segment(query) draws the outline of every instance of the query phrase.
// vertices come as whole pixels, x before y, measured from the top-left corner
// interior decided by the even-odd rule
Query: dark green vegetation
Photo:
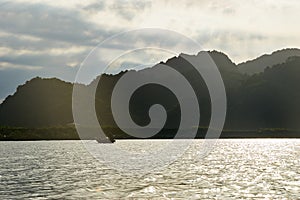
[[[79,137],[76,130],[73,126],[50,127],[44,128],[32,128],[10,127],[4,127],[0,127],[0,141],[5,141],[24,140],[22,141],[31,140],[67,140],[90,139],[94,139],[98,136],[88,134],[83,138]],[[299,138],[300,130],[274,129],[260,129],[256,130],[223,130],[220,138],[288,138]],[[136,139],[129,135],[128,135],[121,131],[117,128],[104,128],[105,133],[113,133],[113,138],[118,139]],[[174,138],[175,129],[164,129],[163,133],[151,137],[151,139],[170,139]],[[199,128],[196,138],[201,139],[205,138],[207,130],[207,128]]]
[[[37,128],[31,128],[9,127],[0,127],[0,140],[5,140],[9,141],[18,140],[74,140],[79,139],[78,135],[75,128],[66,126],[67,127],[59,127]]]
[[[234,64],[225,54],[214,51],[209,53],[217,65],[223,78],[227,95],[227,116],[222,137],[300,137],[300,111],[300,58],[292,54],[300,50],[281,50],[280,56],[284,55],[287,59],[282,63],[282,57],[275,59],[280,54],[273,54],[273,66],[263,65],[264,61],[258,58],[254,61],[260,64],[260,69],[264,69],[263,72],[251,75],[242,73],[238,65]],[[78,137],[73,126],[72,109],[72,84],[54,78],[50,79],[35,78],[18,87],[15,94],[7,97],[0,107],[0,125],[9,127],[1,127],[0,132],[0,140],[29,139],[77,139]],[[180,107],[177,100],[172,93],[165,88],[157,85],[146,85],[135,92],[131,99],[130,106],[130,112],[133,120],[140,125],[145,125],[149,123],[148,111],[150,106],[157,103],[162,105],[166,108],[168,116],[164,129],[153,138],[171,138],[176,132],[180,119]],[[97,88],[96,97],[96,109],[99,122],[103,127],[112,127],[104,129],[118,138],[128,138],[130,137],[117,128],[111,113],[110,101],[112,89],[120,77],[126,72],[115,75],[101,75],[101,85]],[[180,56],[169,59],[166,64],[177,70],[187,78],[197,94],[201,111],[201,120],[197,127],[208,127],[210,119],[210,100],[207,88],[202,78],[196,74],[188,62]],[[199,128],[197,136],[201,138],[205,135],[205,128]],[[81,85],[87,91],[94,82],[87,86]],[[147,70],[154,70],[159,66],[155,66]],[[10,127],[23,127],[25,128],[8,128]],[[140,72],[136,72],[137,78]],[[95,137],[87,135],[87,138]]]
[[[271,54],[266,54],[252,60],[247,61],[239,64],[237,66],[240,72],[245,73],[251,75],[258,73],[263,72],[265,68],[269,66],[270,67],[275,65],[284,63],[290,57],[296,56],[300,56],[300,49],[295,49],[290,48],[292,49],[285,49],[276,51]]]

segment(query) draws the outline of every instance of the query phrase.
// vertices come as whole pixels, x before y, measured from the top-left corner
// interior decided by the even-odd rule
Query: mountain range
[[[300,96],[299,92],[300,86],[300,49],[284,49],[268,55],[264,55],[253,60],[238,64],[233,63],[226,54],[216,51],[208,51],[209,54],[218,67],[224,82],[227,96],[227,114],[225,124],[225,129],[232,130],[251,130],[264,128],[300,129]],[[0,106],[0,125],[4,126],[25,127],[32,127],[36,128],[43,127],[64,126],[73,123],[72,108],[72,91],[74,83],[65,82],[56,78],[44,78],[36,77],[19,86],[14,94],[7,97]],[[180,106],[174,95],[165,88],[154,85],[147,85],[134,94],[130,103],[130,113],[134,121],[141,126],[149,123],[148,109],[152,104],[162,104],[167,111],[167,120],[164,128],[172,129],[177,128],[180,120]],[[210,121],[211,113],[211,103],[207,87],[201,76],[196,76],[190,64],[181,55],[168,59],[164,64],[172,67],[188,78],[198,98],[201,113],[201,120],[197,126],[201,127],[207,127]],[[95,101],[97,116],[100,124],[105,127],[117,127],[112,115],[110,104],[111,97],[113,89],[118,80],[129,71],[125,71],[114,75],[103,74],[88,85],[80,85],[83,89],[87,90],[101,78],[101,85],[97,86]],[[139,71],[131,71],[137,78],[145,70],[156,70],[160,65],[156,65],[151,68],[143,69]],[[190,55],[198,60],[204,52],[200,52],[196,55]]]
[[[284,49],[276,51],[270,54],[265,54],[255,59],[246,61],[247,62],[239,63],[237,66],[240,72],[243,73],[251,75],[263,72],[266,67],[272,67],[272,66],[284,63],[289,57],[298,56],[300,56],[300,49],[292,48],[288,48],[290,49]]]

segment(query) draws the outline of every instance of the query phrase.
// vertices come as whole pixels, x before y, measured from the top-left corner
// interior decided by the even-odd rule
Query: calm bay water
[[[300,139],[233,139],[223,140],[219,139],[212,153],[202,159],[194,159],[203,141],[198,139],[182,157],[164,168],[143,175],[133,174],[112,169],[107,165],[93,158],[85,148],[80,141],[46,141],[24,142],[0,142],[1,161],[0,174],[0,199],[22,199],[26,198],[45,199],[51,198],[78,199],[82,198],[91,199],[160,199],[238,199],[242,198],[295,199],[300,198]],[[140,141],[124,140],[112,144],[127,148],[133,151],[141,151],[141,146],[162,146],[167,141],[155,140]],[[107,145],[97,144],[102,148],[107,148]]]

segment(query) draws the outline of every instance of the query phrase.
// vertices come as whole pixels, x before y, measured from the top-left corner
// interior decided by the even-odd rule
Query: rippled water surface
[[[0,176],[0,199],[22,199],[27,198],[46,199],[50,198],[77,199],[81,198],[94,199],[173,199],[248,199],[259,198],[276,199],[300,199],[300,139],[234,139],[232,140],[218,140],[214,150],[206,157],[202,159],[196,158],[203,141],[198,140],[179,158],[171,164],[163,168],[141,175],[113,169],[108,165],[93,158],[80,141],[46,141],[24,142],[0,142],[1,161]],[[147,151],[151,148],[162,148],[167,141],[153,140],[140,141],[136,140],[122,140],[113,144],[134,152]],[[101,148],[109,148],[108,144],[96,144]]]

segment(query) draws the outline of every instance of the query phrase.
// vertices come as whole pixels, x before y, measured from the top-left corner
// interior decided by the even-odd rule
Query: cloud
[[[84,10],[89,12],[96,13],[94,12],[99,12],[105,9],[106,7],[106,3],[105,5],[104,1],[98,1],[96,2],[95,2],[83,7]]]
[[[44,67],[38,66],[27,65],[21,64],[23,65],[9,63],[9,62],[2,61],[0,64],[0,73],[1,71],[2,70],[11,69],[9,70],[13,69],[34,70],[39,70],[43,68]]]
[[[160,0],[148,0],[144,1],[132,0],[115,0],[107,1],[89,0],[85,1],[79,0],[68,1],[64,0],[59,1],[47,0],[16,0],[0,3],[0,79],[0,85],[1,91],[9,92],[24,80],[37,75],[42,76],[56,76],[66,80],[74,80],[75,74],[79,64],[94,47],[105,39],[117,33],[138,28],[153,27],[173,30],[183,34],[197,41],[206,49],[217,49],[225,52],[236,62],[240,62],[280,48],[300,46],[300,29],[297,25],[299,17],[300,2],[296,0],[286,1],[282,0],[274,1],[266,1],[252,0],[244,2],[237,0],[220,1],[216,0],[188,0],[184,1]],[[103,47],[102,60],[110,59],[109,52],[116,52],[141,46],[145,40],[154,45],[161,42],[167,47],[172,48],[180,45],[180,41],[170,35],[153,35],[149,34],[142,38],[124,38]],[[125,65],[135,64],[136,60],[132,58]],[[4,93],[0,94],[0,100]]]
[[[28,53],[29,54],[13,55],[8,55],[0,56],[0,63],[9,63],[18,65],[31,66],[50,67],[50,68],[54,66],[59,67],[63,67],[68,66],[65,64],[72,62],[78,62],[78,64],[82,61],[87,53],[88,52],[83,52],[85,53],[73,54],[68,54],[64,55],[64,54],[52,56],[47,53],[42,53],[37,55]]]
[[[112,12],[114,12],[121,17],[127,20],[131,20],[138,14],[142,12],[147,8],[150,8],[151,4],[151,2],[149,1],[142,1],[136,0],[128,1],[120,0],[116,0],[110,7]]]
[[[99,38],[100,40],[106,37],[109,33],[96,27],[95,24],[90,23],[84,19],[78,11],[48,6],[41,4],[12,3],[11,3],[5,6],[0,9],[0,19],[1,31],[11,33],[18,35],[25,35],[51,41],[68,43],[82,45],[95,45],[95,38]]]
[[[63,69],[72,67],[77,69],[79,65],[91,49],[102,40],[110,35],[109,31],[87,21],[83,15],[78,11],[61,7],[57,7],[39,3],[35,4],[28,2],[20,2],[14,3],[10,2],[1,7],[0,12],[0,66],[1,74],[5,74],[5,71],[13,70],[17,73],[22,73],[23,70],[31,71],[30,74],[57,75],[56,71],[69,71]],[[62,79],[74,79],[76,74],[72,73],[74,77],[70,78],[68,74],[63,73],[59,75]],[[12,76],[13,80],[18,76]],[[1,83],[9,87],[9,84]]]
[[[224,8],[223,11],[224,14],[234,14],[236,12],[235,9],[228,7],[229,8]]]

